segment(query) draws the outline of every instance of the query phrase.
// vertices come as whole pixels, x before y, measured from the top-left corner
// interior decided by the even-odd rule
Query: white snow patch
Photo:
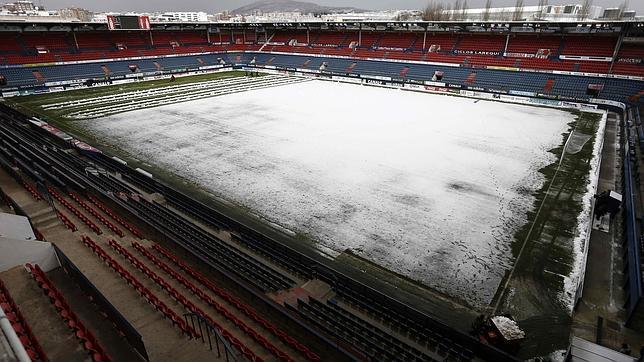
[[[266,89],[130,112],[84,123],[86,127],[142,160],[159,165],[196,182],[218,195],[255,210],[264,217],[289,229],[303,231],[319,240],[322,247],[340,252],[347,248],[381,265],[477,306],[484,306],[490,302],[505,271],[513,265],[511,247],[515,230],[526,222],[526,213],[535,203],[531,193],[542,186],[544,178],[537,170],[557,160],[548,150],[559,145],[568,123],[574,118],[570,113],[558,110],[460,98],[318,81]]]
[[[558,351],[554,351],[548,356],[552,362],[564,362],[566,359],[567,350],[556,350]]]
[[[525,338],[525,331],[521,330],[517,323],[513,320],[505,316],[495,316],[491,318],[491,320],[501,334],[507,341],[520,340]]]
[[[582,210],[578,216],[576,236],[573,240],[573,256],[574,260],[570,274],[563,277],[564,285],[564,289],[560,292],[559,297],[560,301],[567,307],[569,312],[572,313],[575,301],[575,296],[580,283],[585,274],[584,271],[586,264],[588,249],[588,243],[592,227],[593,199],[597,191],[601,161],[601,154],[603,147],[607,113],[602,111],[603,115],[597,128],[593,148],[593,154],[591,162],[591,169],[589,175],[589,181],[585,193],[582,198]]]

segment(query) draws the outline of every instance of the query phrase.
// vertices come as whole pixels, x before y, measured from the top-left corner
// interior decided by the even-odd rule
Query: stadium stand
[[[143,235],[139,230],[119,216],[113,211],[102,203],[95,197],[91,195],[88,195],[88,198],[91,202],[93,204],[107,215],[114,220],[139,239],[143,239]]]
[[[135,267],[152,280],[175,300],[191,312],[198,314],[205,318],[213,325],[222,331],[222,335],[233,345],[243,353],[245,357],[252,361],[258,360],[258,358],[253,351],[252,351],[239,340],[232,335],[211,317],[184,296],[179,291],[174,288],[156,273],[149,268],[127,250],[114,240],[110,240],[109,245]],[[279,355],[280,359],[285,357],[275,347],[269,346],[271,351]],[[172,274],[177,277],[182,278],[179,274]],[[286,360],[288,359],[287,355]]]
[[[470,52],[485,52],[502,54],[505,43],[505,38],[501,36],[469,34],[461,36],[457,41],[458,45],[455,51],[457,52],[461,51]]]
[[[251,327],[247,325],[244,321],[236,317],[231,313],[221,304],[207,294],[190,281],[174,270],[169,266],[146,250],[141,244],[134,242],[131,245],[138,251],[166,273],[179,282],[202,300],[215,309],[227,319],[261,345],[280,360],[289,361],[293,360],[288,355],[272,344]],[[132,256],[127,258],[131,260],[137,260]],[[120,252],[127,253],[121,247]],[[207,316],[202,311],[201,316]],[[111,245],[117,245],[114,241]],[[319,361],[319,358],[313,360]],[[234,344],[235,341],[230,342]]]
[[[536,35],[512,35],[509,40],[508,44],[507,53],[512,54],[536,55],[541,50],[546,50],[546,52],[542,52],[543,56],[554,55],[559,55],[557,53],[561,46],[562,39],[560,36]]]
[[[108,362],[112,360],[108,354],[104,350],[94,335],[82,322],[76,315],[60,292],[56,288],[46,275],[38,265],[33,266],[28,263],[26,266],[34,279],[49,298],[50,302],[56,309],[60,316],[74,333],[79,342],[88,353],[93,362]]]
[[[199,282],[200,284],[224,299],[246,315],[256,321],[273,334],[300,352],[310,361],[319,361],[319,357],[315,353],[311,352],[308,348],[291,337],[285,332],[280,330],[269,322],[256,313],[253,309],[245,305],[240,301],[222,289],[218,287],[202,275],[189,266],[167,250],[155,243],[153,247],[157,252],[177,266],[183,271]],[[148,258],[154,260],[156,264],[163,262],[139,244],[134,244],[135,248]]]
[[[406,50],[415,48],[415,45],[417,48],[418,39],[418,35],[414,34],[404,33],[381,33],[378,38],[377,43],[374,44],[374,48],[379,49],[393,49]],[[422,41],[420,45],[422,48]]]
[[[554,94],[580,99],[592,98],[586,94],[588,84],[600,84],[604,87],[598,98],[622,101],[640,91],[639,81],[613,78],[532,72],[520,72],[495,69],[477,68],[477,84],[487,88],[539,93],[547,79],[554,78],[557,85],[553,90]],[[236,63],[236,55],[221,53],[215,54],[141,59],[134,61],[115,61],[108,63],[114,77],[131,75],[130,64],[137,63],[140,72],[158,72],[155,61],[162,63],[165,70],[182,69],[197,69],[204,65],[197,60],[202,60],[207,65],[218,65],[223,59],[227,64]],[[354,63],[362,75],[369,76],[398,76],[402,67],[398,61],[376,60],[345,59],[326,56],[317,56],[309,64],[308,69],[317,70],[323,62],[327,64],[327,72],[346,74],[345,70]],[[51,66],[43,66],[37,68],[48,81],[61,81],[71,79],[86,78],[104,79],[105,73],[101,67],[105,63],[88,63]],[[445,75],[443,79],[445,83],[464,85],[469,73],[468,67],[453,67],[442,65],[410,63],[407,78],[422,81],[430,81],[435,71],[443,71]],[[244,53],[240,59],[239,63],[248,62],[254,57],[258,65],[266,64],[270,60],[270,65],[288,68],[300,68],[307,59],[297,55],[261,53]],[[36,83],[32,68],[8,68],[0,70],[7,76],[8,86],[29,86]],[[432,52],[428,58],[437,57],[459,58],[462,62],[467,56],[444,55]],[[573,68],[574,61],[564,62],[555,62],[568,70]],[[521,62],[550,62],[542,59],[521,59]]]
[[[325,62],[325,72],[343,74],[349,72],[369,76],[401,77],[410,81],[430,81],[436,71],[444,72],[444,83],[468,87],[467,77],[470,72],[462,68],[477,68],[476,87],[504,92],[539,93],[548,79],[554,79],[555,86],[548,92],[549,96],[559,96],[575,100],[587,100],[591,98],[587,93],[589,84],[599,85],[601,89],[597,98],[623,102],[641,91],[637,81],[606,76],[612,74],[643,77],[642,48],[628,39],[619,43],[619,33],[605,33],[598,35],[563,33],[530,34],[518,33],[417,32],[384,31],[268,29],[263,33],[243,29],[221,29],[216,33],[193,30],[153,30],[149,33],[130,31],[116,33],[96,30],[69,32],[2,32],[3,45],[0,49],[0,64],[0,75],[4,83],[3,90],[31,88],[54,82],[91,79],[100,82],[131,76],[133,72],[139,74],[193,70],[206,66],[245,64],[253,60],[254,64],[290,68],[305,68],[315,71]],[[408,62],[404,76],[400,76],[400,62]],[[556,73],[552,71],[580,73],[576,75]],[[74,65],[70,60],[90,62]],[[614,62],[609,61],[618,47]],[[594,47],[584,47],[591,40]],[[263,44],[265,38],[271,39],[269,44]],[[121,57],[137,57],[125,61]]]
[[[611,57],[613,54],[617,40],[615,37],[608,37],[595,35],[593,36],[572,36],[563,38],[563,43],[564,45],[561,51],[562,55],[593,56],[594,57]],[[592,43],[592,47],[588,45]]]
[[[49,186],[48,190],[50,195],[51,195],[60,203],[98,235],[102,234],[101,229],[90,219],[68,201],[53,188]]]
[[[54,212],[74,235],[132,288],[185,335],[195,339],[203,336],[164,301],[168,296],[193,316],[222,332],[223,338],[249,359],[258,361],[257,351],[248,346],[260,346],[259,350],[279,360],[291,360],[293,351],[310,362],[322,359],[315,349],[298,341],[290,329],[274,324],[269,318],[201,273],[175,253],[179,250],[213,271],[267,309],[324,341],[346,356],[412,360],[471,360],[478,357],[501,361],[514,358],[463,333],[389,295],[384,294],[329,267],[306,254],[280,242],[159,181],[143,175],[101,153],[77,153],[65,140],[27,122],[27,117],[2,105],[0,109],[0,164],[15,177],[34,201],[58,207]],[[0,32],[0,74],[6,82],[1,91],[42,90],[46,82],[111,81],[140,74],[195,71],[224,64],[234,68],[263,67],[285,71],[304,69],[323,76],[350,75],[426,86],[437,82],[434,75],[441,72],[441,88],[473,89],[497,93],[539,96],[545,100],[567,99],[584,102],[596,99],[632,103],[640,101],[642,79],[627,79],[614,74],[642,77],[642,48],[635,43],[621,43],[617,34],[596,36],[568,34],[501,34],[458,31],[359,31],[344,29],[268,29],[262,32],[242,27],[215,31],[175,28],[146,31]],[[320,280],[330,287],[325,296],[300,296],[282,310],[261,298],[298,288],[303,280]],[[636,234],[635,220],[626,212],[626,249],[629,255],[628,273],[635,273],[641,265]],[[632,314],[642,297],[642,282],[633,275],[627,284],[630,292],[627,308]],[[115,239],[133,236],[142,240],[151,234],[176,248],[172,251],[157,244],[148,247],[148,241],[121,243]],[[109,360],[85,332],[93,360]],[[246,337],[242,343],[220,323],[219,316]],[[619,46],[615,62],[589,60],[583,57],[612,57]],[[155,295],[146,284],[151,281],[168,295]],[[210,315],[196,304],[204,303],[218,313]],[[625,174],[625,188],[630,187],[631,174]],[[132,265],[120,265],[118,254]],[[27,345],[38,355],[37,346],[30,341]],[[93,230],[96,240],[82,234]],[[31,267],[32,275],[41,275],[37,267]],[[598,89],[598,94],[588,93],[591,85]],[[131,250],[135,250],[145,258],[137,258]],[[591,40],[597,47],[583,46]],[[623,164],[631,164],[627,153]],[[585,74],[565,74],[553,70]],[[102,172],[85,172],[97,168]]]
[[[512,35],[508,40],[504,34],[495,34],[391,33],[344,31],[319,31],[277,30],[270,35],[272,45],[266,50],[273,51],[364,57],[369,55],[393,59],[424,61],[437,61],[461,64],[465,58],[438,55],[470,54],[469,63],[477,65],[515,66],[527,69],[580,71],[607,74],[611,68],[586,59],[578,59],[574,62],[563,63],[558,59],[559,55],[578,57],[612,57],[618,37],[608,35],[591,37],[578,35]],[[16,33],[6,32],[2,34],[4,47],[0,49],[0,60],[6,64],[16,64],[106,59],[112,60],[125,57],[158,56],[196,52],[231,51],[248,51],[260,49],[261,45],[256,34],[245,30],[208,36],[205,32],[156,30],[147,35],[140,32],[128,32],[116,33],[96,31],[62,32],[32,32]],[[354,53],[349,45],[358,46],[362,49],[385,50],[388,53]],[[611,72],[633,75],[634,70],[619,64]],[[294,47],[288,44],[292,40],[302,45],[307,44],[311,47]],[[542,61],[531,61],[533,56],[543,57]],[[629,53],[627,49],[619,59],[627,57]],[[584,47],[591,40],[594,47]],[[513,58],[520,58],[522,62],[514,63]],[[422,56],[428,52],[433,56]]]
[[[169,319],[171,323],[181,330],[185,334],[192,338],[197,338],[201,335],[184,321],[185,320],[178,315],[146,287],[133,275],[121,266],[118,262],[105,252],[103,248],[90,238],[83,235],[82,242],[94,252],[100,259],[123,278],[127,284],[131,286],[157,310],[163,314],[165,318]]]
[[[46,362],[49,360],[45,352],[38,341],[31,328],[22,314],[19,307],[14,301],[4,283],[1,279],[0,282],[0,306],[9,320],[14,330],[18,336],[29,357],[33,361]]]

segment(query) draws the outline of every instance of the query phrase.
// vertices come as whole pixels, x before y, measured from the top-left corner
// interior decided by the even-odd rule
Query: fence
[[[625,236],[624,242],[625,256],[626,292],[627,296],[626,304],[627,316],[626,325],[629,326],[637,314],[638,309],[644,306],[644,296],[642,284],[641,263],[641,253],[640,240],[636,218],[636,213],[633,183],[633,171],[632,158],[629,143],[625,141],[625,149],[623,157],[623,167],[624,173],[623,177],[624,197],[623,208]]]
[[[213,339],[214,341],[218,357],[222,357],[222,347],[227,362],[231,360],[236,361],[242,356],[234,350],[225,340],[217,328],[209,323],[205,318],[198,314],[194,313],[186,313],[184,316],[185,322],[191,324],[196,331],[198,329],[203,343],[208,342],[210,350],[213,350]]]

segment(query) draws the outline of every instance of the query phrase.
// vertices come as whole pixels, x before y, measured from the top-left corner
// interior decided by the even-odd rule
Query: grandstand
[[[427,30],[360,31],[343,29],[341,23],[321,29],[313,23],[304,30],[266,26],[256,27],[249,25],[239,29],[222,24],[197,30],[192,27],[170,31],[158,26],[145,34],[136,31],[112,32],[99,30],[102,25],[90,24],[63,26],[32,26],[23,28],[8,24],[1,33],[0,74],[4,82],[3,93],[55,83],[63,85],[69,81],[75,84],[88,79],[112,81],[140,74],[206,69],[224,64],[234,64],[317,70],[325,63],[327,72],[345,74],[350,65],[352,73],[420,82],[431,81],[437,71],[443,74],[442,82],[457,87],[467,86],[467,77],[474,68],[477,74],[476,87],[505,92],[525,92],[545,96],[587,101],[592,98],[589,86],[602,89],[596,97],[621,102],[640,91],[638,81],[643,76],[642,48],[637,39],[641,32],[641,23],[625,22],[609,24],[585,24],[581,27],[574,27],[570,24],[549,25],[548,29],[540,29],[541,24],[531,24],[533,33],[514,31],[513,27],[502,29],[492,28],[490,33],[467,33],[464,26],[424,24]],[[590,38],[592,33],[593,47],[584,47]],[[399,73],[406,66],[408,70],[402,78]]]
[[[0,24],[0,178],[1,212],[27,217],[37,240],[6,241],[17,250],[14,263],[0,271],[0,295],[3,311],[15,331],[6,337],[15,353],[36,361],[203,360],[294,360],[509,361],[548,354],[567,343],[561,340],[546,347],[536,342],[522,350],[484,342],[468,328],[477,312],[445,301],[450,296],[426,297],[369,274],[359,267],[334,262],[282,232],[167,179],[153,175],[87,144],[96,141],[64,121],[95,118],[168,104],[302,82],[314,78],[579,110],[603,110],[626,122],[622,159],[624,250],[626,328],[644,330],[643,240],[636,219],[640,217],[638,161],[644,135],[639,112],[644,92],[644,24],[635,21],[596,23],[527,23],[487,24],[472,32],[466,23],[362,23],[357,27],[346,24],[152,24],[151,30],[110,31],[103,23]],[[200,82],[180,81],[146,87],[132,82],[188,76],[201,73]],[[249,77],[212,76],[234,69]],[[500,291],[489,309],[495,309],[508,296]],[[109,95],[113,89],[107,85],[122,85],[124,89]],[[575,297],[577,303],[583,291],[583,279]],[[85,96],[60,91],[89,91]],[[457,317],[446,316],[456,310],[463,314]]]

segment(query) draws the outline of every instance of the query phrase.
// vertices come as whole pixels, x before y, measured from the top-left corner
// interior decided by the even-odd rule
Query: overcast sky
[[[226,9],[230,10],[254,2],[254,0],[146,0],[34,0],[34,3],[44,6],[48,9],[55,9],[73,6],[99,11],[192,11],[204,11],[210,13],[218,12]],[[338,6],[350,6],[367,9],[417,9],[425,7],[429,0],[307,0],[321,5]],[[615,7],[622,3],[622,0],[594,0],[593,4],[604,7]],[[636,11],[640,14],[644,14],[644,0],[629,0],[630,8]],[[511,6],[515,4],[516,0],[493,0],[493,6]],[[467,0],[470,8],[484,6],[486,0]],[[550,0],[548,4],[569,4],[583,1],[567,0]],[[536,5],[539,0],[524,0],[524,5]],[[450,3],[454,0],[442,0],[446,3]]]

